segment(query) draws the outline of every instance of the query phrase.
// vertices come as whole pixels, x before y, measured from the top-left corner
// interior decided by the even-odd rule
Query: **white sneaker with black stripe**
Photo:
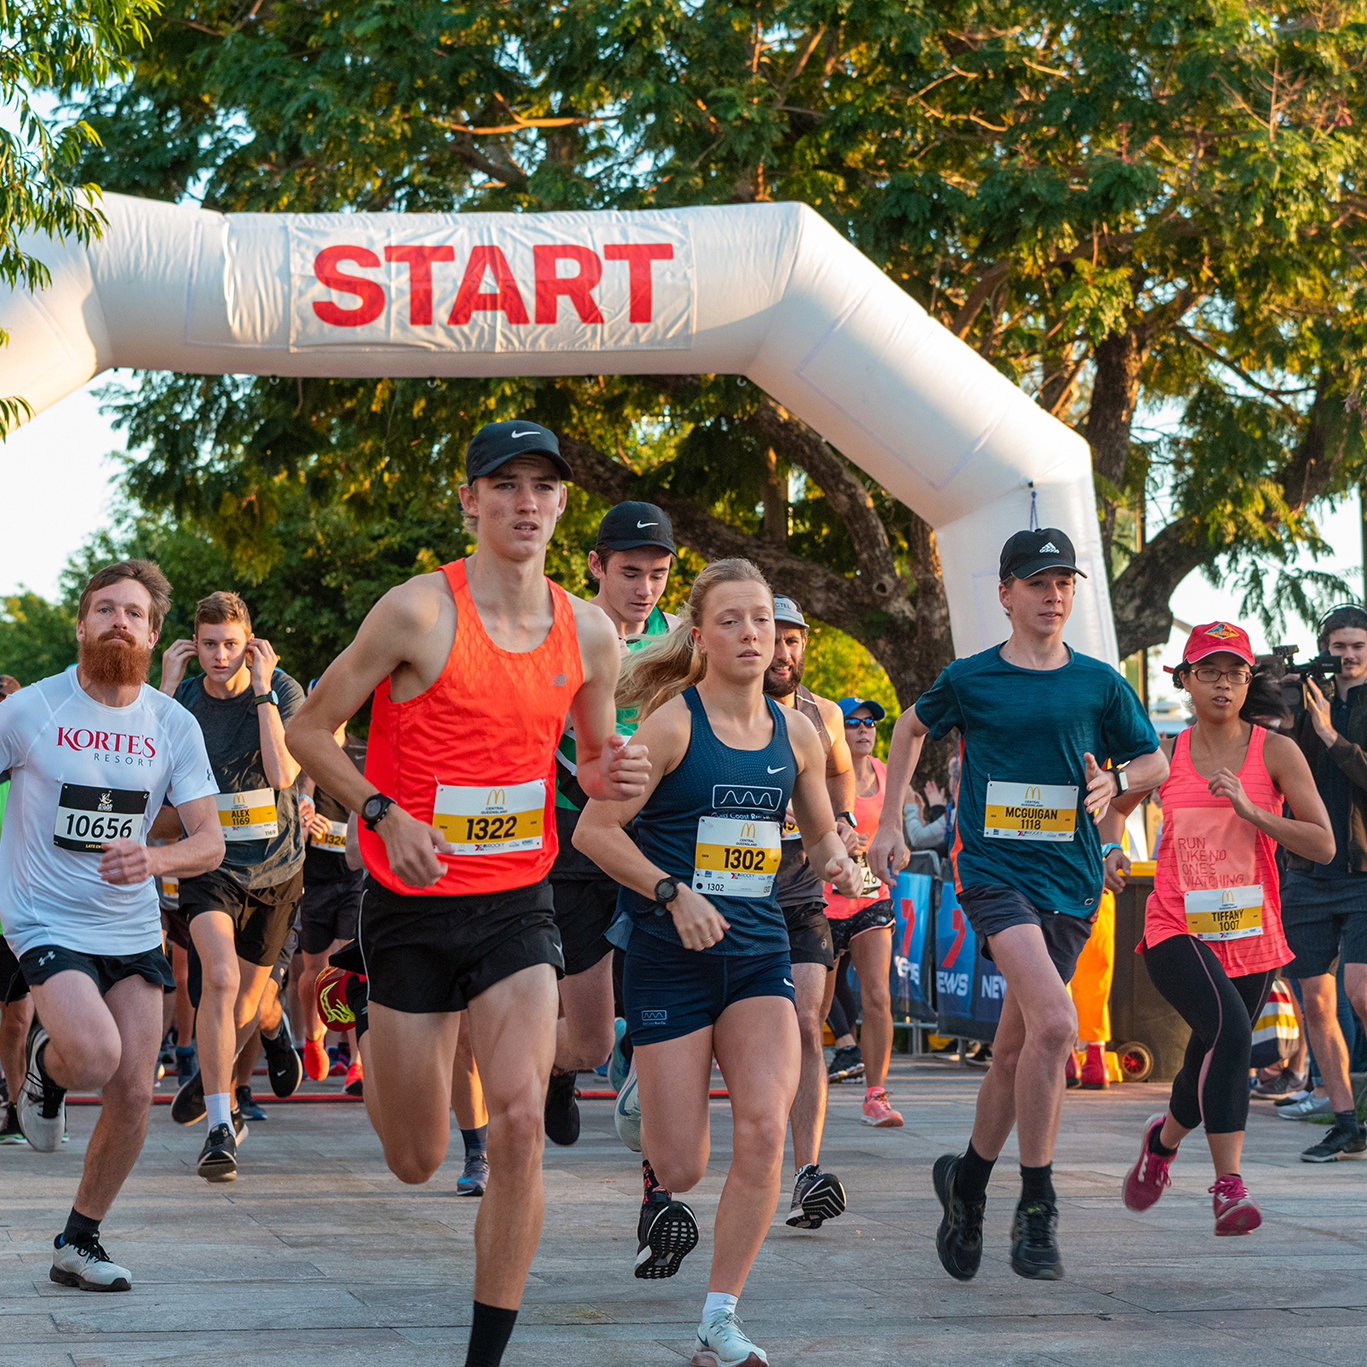
[[[690,1367],[767,1367],[768,1361],[767,1355],[753,1344],[740,1327],[740,1321],[734,1310],[719,1309],[699,1326]]]
[[[54,1283],[87,1291],[125,1292],[131,1289],[131,1273],[111,1260],[97,1238],[81,1243],[58,1243],[55,1247],[49,1279]]]
[[[39,1055],[48,1042],[48,1032],[35,1020],[29,1032],[26,1049],[26,1076],[16,1103],[17,1120],[23,1134],[33,1149],[43,1152],[54,1152],[59,1148],[66,1130],[65,1103],[65,1090],[51,1079],[39,1062]]]

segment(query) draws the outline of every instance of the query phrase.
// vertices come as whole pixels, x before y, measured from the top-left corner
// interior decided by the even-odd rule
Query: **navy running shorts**
[[[1065,984],[1071,981],[1080,954],[1090,936],[1097,915],[1082,917],[1055,911],[1038,909],[1019,890],[1003,885],[988,884],[962,889],[959,894],[960,904],[970,925],[978,936],[980,951],[984,959],[992,961],[989,937],[1015,925],[1032,924],[1041,929],[1051,961]]]
[[[670,1040],[713,1026],[730,1004],[753,997],[784,997],[790,1004],[795,1002],[789,955],[785,952],[750,955],[704,954],[649,934],[638,927],[634,929],[626,952],[623,976],[624,1008],[634,1047]]]

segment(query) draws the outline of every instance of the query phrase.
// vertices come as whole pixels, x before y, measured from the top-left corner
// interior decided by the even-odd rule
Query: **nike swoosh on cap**
[[[786,766],[779,766],[778,768],[774,768],[766,766],[768,773],[772,775],[777,773],[782,772],[786,769]]]
[[[660,525],[656,522],[638,522],[636,525],[639,530],[647,527],[652,527]]]
[[[524,432],[513,431],[509,435],[511,439],[515,439],[535,435],[539,435],[539,432],[535,430],[531,430]]]

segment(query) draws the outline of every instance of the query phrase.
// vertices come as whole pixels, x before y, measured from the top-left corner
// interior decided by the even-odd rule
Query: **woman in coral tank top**
[[[1193,1029],[1183,1066],[1173,1083],[1169,1109],[1145,1123],[1139,1158],[1124,1183],[1125,1205],[1143,1211],[1160,1199],[1181,1139],[1203,1123],[1215,1168],[1213,1199],[1216,1235],[1246,1234],[1261,1223],[1261,1212],[1240,1178],[1239,1168],[1247,1111],[1251,1032],[1277,969],[1292,959],[1282,931],[1276,846],[1324,864],[1335,854],[1331,825],[1306,761],[1294,742],[1251,721],[1282,711],[1272,679],[1257,673],[1248,635],[1237,626],[1218,621],[1193,629],[1173,681],[1190,693],[1196,722],[1177,738],[1168,778],[1158,790],[1165,820],[1153,891],[1148,900],[1141,951],[1154,986]],[[1117,840],[1126,810],[1138,805],[1142,793],[1112,804],[1108,840]],[[1108,882],[1119,891],[1129,864],[1118,847],[1107,855]]]

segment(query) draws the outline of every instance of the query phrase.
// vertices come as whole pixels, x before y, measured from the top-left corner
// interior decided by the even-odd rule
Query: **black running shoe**
[[[192,1125],[204,1118],[207,1112],[203,1083],[202,1071],[196,1070],[192,1077],[180,1087],[172,1101],[171,1108],[171,1117],[175,1123],[182,1125]]]
[[[576,1142],[580,1134],[580,1116],[576,1098],[577,1073],[570,1072],[562,1074],[554,1074],[550,1077],[544,1110],[544,1124],[546,1136],[554,1143],[561,1146],[569,1146]]]
[[[1013,1271],[1024,1278],[1038,1280],[1057,1280],[1063,1277],[1064,1271],[1056,1239],[1057,1211],[1055,1201],[1037,1200],[1027,1204],[1023,1200],[1016,1210],[1012,1234],[1011,1264]]]
[[[236,1159],[237,1145],[232,1126],[220,1123],[209,1131],[197,1163],[197,1172],[209,1182],[218,1183],[234,1181],[237,1175],[237,1164]]]
[[[268,1118],[267,1114],[255,1100],[252,1093],[250,1085],[243,1084],[235,1089],[235,1096],[236,1106],[233,1112],[235,1120],[239,1116],[245,1121],[263,1121]]]
[[[698,1229],[693,1212],[686,1203],[672,1200],[650,1200],[643,1202],[638,1223],[639,1246],[634,1271],[635,1278],[650,1280],[669,1278],[676,1274],[683,1259],[698,1243]]]
[[[825,1220],[838,1217],[846,1209],[846,1194],[837,1176],[824,1173],[814,1164],[809,1164],[799,1171],[796,1178],[790,1211],[785,1222],[790,1228],[819,1229]]]
[[[937,1159],[933,1168],[933,1185],[944,1211],[936,1236],[937,1253],[944,1268],[955,1280],[970,1281],[979,1269],[982,1255],[982,1228],[986,1197],[971,1204],[956,1193],[956,1179],[961,1155],[946,1154]]]
[[[835,1083],[863,1076],[865,1072],[865,1067],[860,1049],[857,1045],[843,1047],[836,1050],[828,1066],[828,1082]]]
[[[1356,1134],[1349,1134],[1336,1126],[1331,1129],[1323,1140],[1301,1153],[1301,1162],[1324,1163],[1339,1161],[1367,1159],[1367,1134],[1360,1125]]]
[[[285,1099],[296,1094],[305,1074],[302,1059],[291,1043],[291,1029],[287,1014],[282,1013],[281,1025],[275,1038],[261,1037],[270,1084],[273,1092],[278,1098]]]

